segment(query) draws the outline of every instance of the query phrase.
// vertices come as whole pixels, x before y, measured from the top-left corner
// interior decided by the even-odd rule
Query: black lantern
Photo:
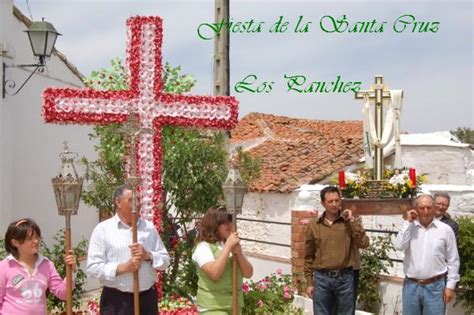
[[[34,56],[38,58],[38,64],[9,65],[2,63],[3,68],[2,83],[2,96],[4,99],[6,94],[13,96],[19,93],[36,71],[45,65],[45,59],[50,57],[54,47],[57,38],[60,34],[56,30],[52,24],[44,20],[43,17],[42,21],[32,22],[29,28],[25,31],[28,35],[30,43]],[[8,68],[27,68],[29,67],[34,67],[34,69],[27,78],[16,91],[10,93],[6,91],[7,88],[12,90],[16,87],[16,83],[14,81],[6,79],[5,70]]]

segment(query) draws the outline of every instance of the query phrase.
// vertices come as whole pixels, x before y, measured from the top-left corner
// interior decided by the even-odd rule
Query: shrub
[[[294,293],[291,287],[291,276],[287,274],[283,275],[279,268],[276,272],[257,282],[251,280],[242,284],[242,288],[244,295],[244,306],[242,312],[243,315],[249,314],[302,314],[302,310],[296,310],[291,306],[294,299]]]
[[[388,255],[391,250],[394,250],[392,242],[389,236],[384,237],[380,236],[372,239],[370,246],[366,249],[361,251],[361,266],[358,287],[358,304],[361,309],[373,313],[377,313],[380,307],[381,298],[379,292],[379,276],[381,272],[388,273],[388,266],[394,266]]]
[[[461,217],[456,220],[459,225],[459,242],[458,247],[461,265],[460,272],[460,276],[459,289],[457,293],[456,304],[460,303],[466,310],[465,314],[474,314],[474,219],[471,217]]]

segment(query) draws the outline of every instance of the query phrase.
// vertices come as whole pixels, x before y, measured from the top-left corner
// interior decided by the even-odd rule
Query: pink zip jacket
[[[65,301],[67,293],[66,282],[62,280],[53,263],[45,257],[39,256],[36,263],[34,271],[32,275],[11,255],[0,262],[0,315],[18,315],[22,314],[33,315],[47,315],[46,296],[46,290],[49,289],[51,293]]]

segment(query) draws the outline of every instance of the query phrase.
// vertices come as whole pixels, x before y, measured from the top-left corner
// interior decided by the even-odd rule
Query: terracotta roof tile
[[[232,137],[230,141],[232,145],[242,145],[245,149],[245,143],[251,143],[258,139],[263,139],[263,141],[247,150],[252,156],[259,157],[262,163],[261,168],[261,176],[251,185],[251,191],[262,192],[276,192],[287,193],[293,191],[303,184],[318,182],[338,170],[357,162],[363,154],[362,121],[328,121],[301,119],[258,113],[251,113],[241,119],[232,133]]]

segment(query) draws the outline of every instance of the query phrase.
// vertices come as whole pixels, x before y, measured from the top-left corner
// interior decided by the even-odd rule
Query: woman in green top
[[[253,267],[244,255],[242,250],[237,232],[232,232],[232,216],[227,212],[225,208],[210,208],[201,220],[199,232],[196,242],[192,257],[198,267],[198,280],[197,303],[200,314],[219,315],[232,314],[232,255],[236,256],[238,264],[237,273],[238,282],[239,314],[243,305],[243,297],[241,289],[242,277],[250,278],[253,273]]]

